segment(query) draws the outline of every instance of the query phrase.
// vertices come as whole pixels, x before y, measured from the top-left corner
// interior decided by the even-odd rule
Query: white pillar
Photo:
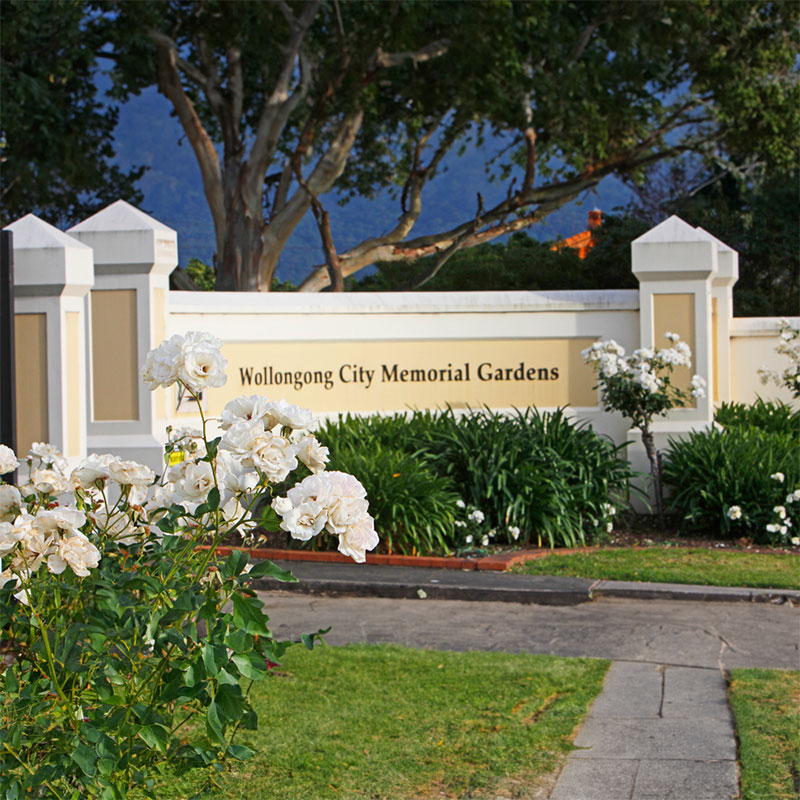
[[[92,249],[30,213],[6,227],[14,234],[15,353],[16,375],[17,433],[19,455],[24,458],[34,440],[50,442],[60,449],[73,468],[87,453],[86,341],[85,299],[94,282]]]
[[[88,447],[90,452],[109,452],[147,464],[160,473],[163,468],[164,421],[167,415],[166,404],[171,397],[164,388],[152,393],[140,380],[139,372],[147,352],[165,339],[166,303],[170,274],[177,264],[177,233],[121,199],[71,228],[68,233],[95,250],[95,285],[90,298],[90,406]]]
[[[692,352],[692,369],[681,367],[673,371],[673,384],[686,390],[693,374],[700,375],[706,382],[706,396],[698,399],[689,407],[673,409],[666,417],[657,417],[652,426],[656,446],[660,451],[667,446],[670,437],[676,438],[691,431],[705,429],[713,424],[713,398],[715,382],[715,338],[714,315],[712,311],[713,286],[716,280],[722,281],[720,266],[721,259],[727,272],[732,269],[731,251],[702,229],[693,227],[678,217],[672,216],[632,242],[632,270],[640,283],[640,346],[658,349],[670,345],[663,335],[667,332],[677,333],[690,345]],[[649,466],[638,429],[628,432],[628,454],[634,469],[649,473]]]
[[[702,228],[696,229],[709,236],[717,245],[718,271],[712,278],[712,339],[713,361],[712,376],[713,382],[710,386],[709,395],[714,405],[732,400],[731,330],[733,315],[733,303],[732,290],[739,277],[738,253]]]

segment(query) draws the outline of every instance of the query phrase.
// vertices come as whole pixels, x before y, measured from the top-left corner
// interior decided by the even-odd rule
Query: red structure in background
[[[595,245],[594,231],[602,225],[602,213],[599,209],[595,209],[588,212],[588,229],[556,243],[550,249],[558,251],[568,248],[576,250],[579,258],[584,260],[589,250]]]

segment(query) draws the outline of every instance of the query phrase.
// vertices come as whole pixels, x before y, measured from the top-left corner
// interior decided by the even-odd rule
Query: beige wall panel
[[[282,398],[316,412],[337,411],[370,412],[451,406],[456,408],[489,406],[496,408],[538,406],[546,407],[565,406],[584,407],[597,405],[593,371],[584,364],[580,353],[594,341],[591,337],[556,339],[505,339],[471,340],[282,342],[278,345],[255,342],[226,343],[222,351],[229,363],[227,385],[207,393],[208,413],[218,415],[227,401],[240,395],[260,394],[276,400]]]
[[[695,320],[695,298],[693,293],[683,293],[679,294],[653,294],[654,346],[658,349],[669,346],[669,342],[663,337],[666,332],[677,333],[691,347],[694,368],[696,351]],[[673,384],[682,390],[689,390],[694,370],[686,367],[675,367],[673,374]]]
[[[717,298],[712,297],[711,301],[712,313],[712,354],[713,364],[712,381],[713,385],[712,392],[712,399],[714,403],[719,403],[719,363],[720,357],[718,325],[719,321],[717,307]]]
[[[81,383],[80,313],[76,312],[65,312],[66,390],[67,434],[64,455],[70,457],[82,455],[81,446],[82,413],[81,404]]]
[[[780,341],[779,337],[773,336],[754,335],[731,337],[731,402],[750,404],[760,397],[766,400],[779,400],[800,410],[800,400],[794,399],[788,389],[776,386],[772,381],[763,385],[757,373],[760,368],[765,367],[781,374],[790,364],[788,357],[776,354],[776,348]]]
[[[30,314],[15,314],[15,359],[16,381],[17,453],[25,457],[34,441],[49,441],[48,404],[46,313],[32,313]]]
[[[153,289],[153,303],[152,310],[154,343],[157,348],[166,338],[165,330],[166,314],[166,289]],[[155,389],[156,416],[162,420],[167,414],[167,389]]]
[[[98,421],[113,420],[137,420],[139,416],[138,391],[138,360],[136,291],[132,289],[118,290],[92,290],[91,295],[92,322],[93,396],[93,418]]]

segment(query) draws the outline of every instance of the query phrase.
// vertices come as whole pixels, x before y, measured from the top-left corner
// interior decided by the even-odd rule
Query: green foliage
[[[211,291],[214,289],[216,277],[214,269],[197,258],[193,257],[189,259],[185,270],[200,291]]]
[[[788,509],[787,497],[800,486],[800,451],[796,435],[734,425],[721,431],[715,429],[692,433],[682,440],[672,440],[666,453],[663,473],[666,484],[672,487],[671,506],[684,522],[725,538],[749,537],[758,542],[773,543],[781,541],[779,533],[767,531],[767,526],[774,523],[774,508],[784,506]],[[743,513],[740,519],[730,519],[726,513],[733,506],[739,507]],[[779,473],[785,477],[782,481],[771,477]]]
[[[223,2],[128,1],[90,6],[105,27],[117,96],[123,97],[156,83],[170,99],[198,156],[219,243],[218,268],[225,288],[268,287],[279,253],[309,207],[305,186],[290,186],[289,154],[315,153],[314,164],[294,164],[319,196],[335,188],[343,195],[371,197],[386,189],[400,199],[400,226],[382,220],[372,236],[339,256],[352,271],[390,253],[401,262],[448,247],[455,236],[466,247],[527,227],[592,187],[606,174],[640,175],[645,165],[690,153],[709,160],[749,155],[777,171],[796,169],[799,90],[797,79],[797,4],[748,0],[719,4],[665,0],[655,3],[542,1],[534,3],[444,3],[428,0],[390,5],[372,1],[289,5],[241,0],[234,15]],[[501,143],[486,167],[493,177],[508,182],[492,208],[466,190],[462,224],[411,239],[427,183],[456,161],[444,158],[474,142],[481,144],[489,132]],[[223,151],[218,159],[200,129]]]
[[[429,457],[422,451],[409,452],[378,441],[367,443],[356,441],[339,431],[338,442],[336,428],[328,426],[325,438],[331,450],[329,468],[359,475],[369,498],[371,514],[375,520],[376,531],[389,552],[420,553],[446,552],[450,549],[457,496],[453,481],[437,473]]]
[[[113,162],[112,136],[117,119],[117,107],[100,101],[94,79],[97,67],[96,54],[102,43],[88,19],[88,5],[82,2],[8,0],[3,3],[0,36],[0,105],[2,109],[0,195],[0,227],[32,211],[53,224],[77,222],[119,197],[138,204],[143,198],[133,185],[144,172],[143,166],[124,173]]]
[[[459,499],[485,516],[485,531],[494,530],[493,542],[509,544],[534,542],[570,546],[585,541],[610,522],[609,503],[627,499],[627,481],[632,476],[626,460],[620,458],[620,447],[594,433],[588,425],[570,420],[563,411],[541,412],[535,409],[517,410],[511,417],[486,410],[457,414],[450,410],[442,412],[416,411],[408,415],[340,418],[326,423],[319,437],[330,447],[332,463],[338,463],[343,454],[348,467],[357,454],[376,453],[374,469],[380,472],[381,490],[391,493],[392,503],[382,508],[373,507],[374,497],[380,505],[383,499],[368,492],[373,513],[383,514],[379,528],[384,539],[396,523],[393,546],[400,551],[421,550],[423,526],[417,521],[414,537],[404,543],[400,536],[409,536],[408,518],[399,515],[405,503],[416,509],[422,501],[417,496],[402,491],[407,481],[422,496],[429,490],[436,499],[437,517],[426,522],[441,532],[447,550],[464,547],[463,532],[453,528],[456,505],[444,506],[445,498]],[[358,472],[364,481],[372,480],[366,467]],[[419,481],[412,476],[416,469],[426,476]],[[391,464],[403,464],[403,469],[395,469]],[[519,527],[518,540],[512,530]]]
[[[738,427],[743,428],[757,428],[764,431],[780,434],[797,439],[800,447],[800,410],[795,410],[789,405],[780,401],[766,400],[760,397],[752,404],[722,402],[715,412],[714,421],[726,428]]]

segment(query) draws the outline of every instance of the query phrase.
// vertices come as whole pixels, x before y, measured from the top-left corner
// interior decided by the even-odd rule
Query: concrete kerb
[[[800,590],[786,590],[609,581],[556,576],[510,574],[476,569],[458,570],[429,567],[406,567],[365,564],[276,560],[277,565],[292,572],[298,579],[298,583],[281,583],[271,578],[260,578],[253,582],[254,588],[262,590],[278,589],[314,595],[340,595],[413,599],[435,599],[508,602],[545,605],[575,605],[599,598],[613,598],[739,602],[763,602],[800,604]]]

